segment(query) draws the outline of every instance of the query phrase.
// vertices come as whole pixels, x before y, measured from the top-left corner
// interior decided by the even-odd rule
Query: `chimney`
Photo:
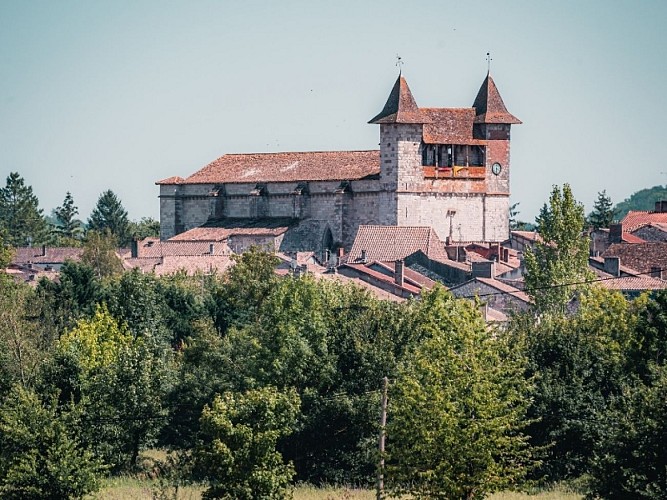
[[[131,242],[131,258],[138,258],[138,249],[139,245],[137,240],[135,239],[134,238]]]
[[[214,254],[215,250],[215,245],[214,243],[210,243],[209,248],[209,252],[212,256]]]
[[[360,259],[362,263],[366,263],[367,261],[367,254],[366,250],[361,250],[361,255]]]
[[[505,248],[502,249],[503,258],[503,262],[508,262],[509,260],[509,249]]]
[[[42,245],[41,250],[41,256],[45,257],[46,255],[46,245]]]
[[[609,227],[609,243],[621,243],[622,241],[623,226],[619,223],[615,224],[611,224]]]
[[[343,247],[339,247],[338,249],[338,253],[339,261],[344,255],[344,249]]]
[[[604,257],[604,271],[613,276],[618,277],[620,276],[620,257]]]
[[[491,261],[481,261],[479,262],[472,262],[472,274],[473,278],[477,277],[484,278],[488,278],[493,279],[495,275],[495,262]]]
[[[402,287],[404,286],[404,262],[403,260],[399,260],[395,262],[395,280],[396,284]]]
[[[652,266],[651,269],[650,276],[654,278],[661,279],[663,279],[663,270],[658,266]]]

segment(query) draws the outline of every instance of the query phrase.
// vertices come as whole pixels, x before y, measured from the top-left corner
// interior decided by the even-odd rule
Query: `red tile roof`
[[[187,240],[183,241],[173,240],[161,241],[154,238],[147,238],[138,242],[137,254],[139,258],[144,258],[148,259],[169,256],[192,256],[211,255],[211,241],[197,241]],[[232,253],[229,247],[224,243],[213,241],[213,255],[229,255]]]
[[[254,183],[341,180],[356,180],[380,174],[380,155],[378,150],[370,151],[310,152],[298,152],[235,154],[224,155],[185,179],[180,180],[179,184]],[[173,177],[168,179],[166,184],[174,184]],[[156,184],[163,184],[162,180]]]
[[[172,237],[169,241],[223,241],[234,235],[253,236],[277,236],[286,232],[290,227],[296,223],[295,219],[285,218],[272,218],[252,219],[230,218],[224,218],[207,222],[204,226],[192,229]]]
[[[156,182],[157,185],[171,185],[180,184],[182,183],[184,179],[182,177],[178,176],[173,176]]]
[[[341,269],[347,268],[355,270],[363,281],[363,276],[367,276],[381,282],[385,283],[394,287],[397,289],[402,289],[414,295],[419,295],[423,286],[413,284],[408,280],[404,281],[404,284],[401,286],[396,283],[394,277],[383,273],[372,268],[365,264],[360,263],[358,264],[344,264]]]
[[[487,142],[483,140],[473,139],[473,124],[475,117],[475,112],[474,108],[421,108],[420,112],[427,118],[430,123],[426,123],[423,128],[423,139],[425,143],[432,144],[454,144],[485,145]]]
[[[612,290],[631,291],[658,290],[667,289],[667,281],[662,280],[648,276],[629,276],[625,277],[614,277],[607,279],[603,279],[596,283],[605,288]]]
[[[400,260],[421,250],[427,257],[443,261],[449,261],[443,243],[431,227],[361,225],[359,228],[347,260],[348,264],[361,261],[361,252],[365,249],[367,261],[393,261]]]
[[[603,257],[619,257],[621,264],[629,267],[641,273],[650,273],[653,268],[667,269],[667,242],[645,242],[641,243],[614,243],[600,255]]]
[[[368,122],[374,124],[387,123],[424,123],[425,116],[421,114],[404,77],[399,75],[393,87],[382,111]]]
[[[522,124],[520,120],[508,112],[493,79],[492,79],[489,73],[479,90],[473,105],[476,111],[475,123],[504,124]]]
[[[231,256],[217,255],[181,256],[170,255],[157,259],[144,258],[134,259],[127,259],[125,262],[125,268],[133,268],[137,267],[146,273],[154,272],[158,276],[173,274],[177,272],[184,271],[190,275],[199,273],[223,272],[233,264]]]
[[[667,223],[667,212],[632,211],[630,211],[623,219],[621,222],[624,232],[632,232],[640,228],[651,224],[662,223]]]
[[[59,264],[63,263],[67,260],[79,261],[83,252],[83,248],[77,247],[20,247],[14,249],[14,254],[12,262],[21,264],[30,262],[38,264]]]

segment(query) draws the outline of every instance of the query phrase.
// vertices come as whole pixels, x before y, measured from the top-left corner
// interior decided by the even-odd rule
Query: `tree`
[[[525,359],[518,353],[512,352],[502,337],[495,338],[487,328],[475,304],[454,298],[442,288],[438,287],[423,296],[416,312],[421,339],[407,355],[389,392],[387,479],[391,492],[398,495],[408,494],[417,499],[482,499],[487,493],[519,485],[531,466],[532,459],[527,436],[522,434],[525,413],[529,402],[530,385],[523,375]]]
[[[643,189],[634,193],[628,198],[616,205],[615,210],[617,216],[621,219],[630,211],[650,211],[654,210],[656,201],[667,200],[667,186],[658,185],[651,188]]]
[[[532,224],[519,220],[518,217],[520,211],[518,207],[520,203],[518,202],[511,205],[509,211],[509,224],[510,230],[527,231],[533,230],[534,226]]]
[[[101,194],[94,209],[93,210],[88,221],[88,225],[89,229],[102,233],[107,231],[116,239],[116,245],[122,246],[128,244],[130,239],[129,228],[129,223],[127,211],[123,207],[121,202],[111,190],[107,190]]]
[[[553,482],[577,478],[588,472],[595,446],[607,432],[604,424],[615,401],[623,398],[628,384],[632,379],[626,360],[638,322],[638,312],[644,309],[644,298],[629,302],[618,292],[593,286],[579,294],[579,308],[571,315],[544,314],[537,323],[532,313],[514,317],[511,326],[512,335],[518,337],[517,350],[525,350],[528,360],[526,377],[535,380],[535,389],[528,414],[532,422],[527,431],[534,446],[545,447],[542,465],[538,471],[539,476]]]
[[[587,281],[589,277],[588,265],[589,243],[584,233],[585,221],[583,205],[576,201],[569,185],[565,184],[562,189],[554,185],[548,205],[544,205],[536,220],[541,241],[536,241],[534,249],[526,251],[525,256],[526,277],[525,275],[526,292],[533,298],[535,309],[540,312],[557,311],[564,311],[578,284]]]
[[[47,499],[82,498],[99,489],[99,476],[103,469],[100,462],[82,445],[77,436],[76,423],[79,416],[77,407],[59,408],[54,401],[43,403],[34,392],[15,386],[6,398],[0,410],[0,496],[7,499]]]
[[[605,189],[601,192],[598,192],[598,197],[593,206],[593,210],[588,217],[588,221],[594,229],[608,228],[613,221],[616,212],[613,208],[613,204],[610,197],[607,195]]]
[[[132,239],[138,240],[142,240],[148,237],[153,237],[158,238],[160,235],[160,222],[150,217],[143,217],[140,221],[136,222],[134,221],[129,223],[128,231]]]
[[[86,240],[81,258],[81,262],[92,267],[97,278],[102,278],[109,277],[122,272],[123,268],[122,262],[116,251],[116,238],[107,231],[102,233],[95,231],[89,231],[86,236]]]
[[[6,181],[6,186],[0,189],[0,226],[5,234],[5,242],[11,246],[19,247],[43,242],[46,236],[46,223],[42,211],[39,207],[38,199],[33,193],[31,186],[26,186],[23,178],[17,173],[10,173]]]
[[[68,191],[62,205],[54,209],[57,224],[56,231],[59,235],[69,241],[78,239],[83,234],[82,222],[74,218],[78,213],[78,207],[75,206],[71,193]]]
[[[292,432],[299,409],[299,399],[295,391],[279,392],[276,388],[267,387],[241,393],[226,393],[221,396],[216,396],[211,405],[205,407],[201,417],[201,442],[195,452],[195,470],[205,478],[210,487],[204,493],[204,498],[217,498],[243,500],[253,500],[258,498],[280,500],[291,497],[289,486],[294,473],[293,465],[285,463],[276,448],[278,440]]]
[[[82,441],[90,446],[115,471],[126,470],[134,466],[140,450],[154,442],[166,420],[167,413],[163,405],[166,394],[170,389],[171,353],[155,343],[148,331],[140,338],[134,338],[126,326],[118,323],[104,306],[99,308],[91,320],[81,320],[74,329],[63,336],[58,345],[58,356],[56,360],[62,366],[49,366],[49,373],[64,373],[69,379],[51,381],[63,392],[78,395],[85,416],[81,433]]]

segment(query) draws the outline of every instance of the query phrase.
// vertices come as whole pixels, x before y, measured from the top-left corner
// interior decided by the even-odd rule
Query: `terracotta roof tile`
[[[599,285],[607,289],[613,290],[630,291],[657,290],[667,289],[667,281],[662,280],[647,276],[629,276],[625,277],[615,277],[608,279],[604,279],[598,282]]]
[[[224,243],[213,241],[197,241],[187,240],[183,241],[173,240],[162,241],[152,238],[147,238],[137,243],[137,254],[138,258],[144,258],[148,259],[169,256],[194,256],[211,255],[211,245],[213,242],[213,255],[229,255],[232,253],[229,247]]]
[[[172,255],[156,259],[150,258],[128,259],[125,262],[125,267],[129,268],[133,268],[137,267],[146,273],[154,272],[158,276],[173,274],[184,270],[187,274],[192,275],[198,273],[223,272],[233,264],[231,256],[217,255],[182,256]]]
[[[601,255],[603,257],[619,257],[621,265],[627,266],[641,273],[650,273],[653,268],[667,269],[667,242],[644,242],[642,243],[615,243],[609,246]]]
[[[382,111],[368,122],[374,124],[385,123],[423,123],[425,116],[421,114],[404,77],[399,75],[393,87]]]
[[[425,143],[432,144],[456,144],[485,145],[487,142],[483,140],[473,139],[473,123],[475,116],[475,112],[474,108],[421,108],[420,111],[424,116],[428,117],[428,121],[423,128],[423,139]]]
[[[348,263],[360,262],[362,249],[366,252],[366,261],[394,261],[402,259],[420,250],[428,257],[444,261],[449,261],[442,242],[431,227],[360,225],[351,249],[348,255]]]
[[[652,224],[667,224],[667,212],[632,211],[630,211],[623,219],[621,222],[624,232],[632,232],[642,227]]]
[[[182,177],[178,176],[173,176],[156,182],[157,185],[167,185],[180,184],[182,183],[184,179]]]
[[[341,180],[356,180],[380,174],[380,155],[378,150],[370,151],[308,152],[259,153],[249,154],[226,154],[180,182],[181,184],[254,183]]]
[[[63,263],[67,260],[79,261],[83,252],[83,248],[77,247],[20,247],[14,249],[14,254],[12,262],[21,264],[31,262],[41,264],[59,264]]]
[[[179,234],[167,241],[223,241],[234,235],[255,236],[277,236],[285,233],[291,226],[295,225],[298,221],[290,218],[271,218],[253,219],[231,218],[223,218],[210,221],[201,227],[195,228]]]
[[[508,112],[493,79],[488,73],[487,76],[479,90],[473,105],[476,111],[475,123],[502,124],[522,124],[520,120]]]

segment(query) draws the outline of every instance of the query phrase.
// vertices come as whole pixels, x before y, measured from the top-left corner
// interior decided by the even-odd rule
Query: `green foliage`
[[[531,314],[513,318],[513,335],[519,336],[518,345],[525,349],[529,359],[528,377],[535,378],[536,389],[528,415],[534,421],[528,429],[533,445],[547,447],[540,475],[552,482],[574,478],[586,473],[595,445],[605,434],[603,422],[614,401],[622,396],[630,380],[626,368],[626,354],[637,324],[637,311],[643,307],[643,298],[631,304],[619,293],[592,286],[579,296],[579,308],[573,316],[543,315],[537,324]]]
[[[79,417],[77,408],[72,407],[62,412],[54,403],[42,403],[35,393],[15,386],[7,396],[0,410],[0,497],[8,499],[50,499],[81,498],[97,490],[99,486],[98,477],[102,470],[101,464],[79,441],[75,424]]]
[[[74,243],[81,239],[83,235],[83,226],[80,220],[74,218],[78,213],[78,207],[75,206],[71,193],[68,191],[62,205],[56,208],[53,212],[56,218],[56,224],[55,229],[56,233],[64,243]]]
[[[661,499],[667,497],[667,449],[665,445],[667,436],[667,355],[667,292],[662,291],[654,296],[639,310],[637,323],[630,342],[625,370],[628,376],[633,376],[632,382],[614,402],[601,426],[600,438],[595,447],[591,471],[591,497],[596,496],[613,499]]]
[[[608,228],[609,226],[614,220],[616,212],[613,207],[613,204],[610,197],[607,195],[605,190],[598,193],[598,197],[593,206],[593,210],[589,215],[587,219],[589,224],[595,229]]]
[[[631,500],[650,499],[660,500],[667,497],[667,368],[663,365],[652,368],[653,382],[645,384],[640,384],[622,400],[618,402],[613,412],[609,414],[598,442],[592,464],[589,498],[600,498]]]
[[[195,452],[196,470],[205,477],[209,487],[204,494],[204,498],[220,498],[232,500],[281,499],[291,497],[290,482],[294,474],[292,464],[285,464],[276,446],[279,439],[292,432],[299,409],[299,398],[294,390],[281,392],[274,388],[265,387],[241,393],[226,393],[215,398],[210,406],[205,407],[201,417],[201,442]]]
[[[615,208],[615,212],[620,220],[630,211],[652,211],[655,207],[655,202],[663,200],[667,200],[667,186],[658,185],[651,188],[643,189],[634,193],[628,198],[622,202],[618,203]]]
[[[18,383],[25,387],[31,385],[35,377],[37,368],[45,356],[46,352],[49,348],[49,339],[43,336],[38,324],[29,315],[36,306],[33,290],[26,285],[17,283],[10,279],[0,279],[0,387],[14,383]]]
[[[38,198],[34,195],[31,186],[26,186],[23,178],[17,173],[13,172],[6,178],[6,186],[0,189],[0,229],[4,234],[5,242],[11,246],[18,247],[34,244],[40,244],[46,240],[47,227],[43,212],[39,207]]]
[[[509,227],[512,231],[516,230],[523,231],[530,231],[534,230],[534,225],[530,223],[519,220],[518,217],[520,211],[518,207],[520,203],[518,202],[511,205],[509,211]]]
[[[470,302],[457,300],[438,287],[424,296],[418,306],[416,324],[423,338],[405,357],[389,395],[387,480],[391,491],[396,494],[409,494],[418,499],[482,499],[490,492],[513,487],[521,483],[532,464],[531,451],[521,431],[530,393],[530,384],[523,377],[523,358],[510,351],[503,338],[496,338],[487,328],[476,306]]]
[[[148,237],[160,237],[160,225],[159,221],[149,217],[144,217],[138,222],[133,221],[129,223],[128,230],[131,239],[138,240],[142,240]]]
[[[170,352],[153,339],[150,332],[144,332],[141,338],[134,338],[126,327],[118,323],[105,308],[101,306],[92,319],[80,321],[75,329],[64,335],[59,343],[59,354],[54,363],[48,366],[50,376],[59,375],[67,378],[59,380],[52,378],[51,383],[65,392],[76,396],[85,412],[85,428],[81,430],[82,439],[115,471],[128,469],[134,466],[140,450],[154,443],[166,419],[167,412],[164,407],[165,395],[170,390],[172,367]]]
[[[262,304],[278,280],[274,270],[278,262],[277,258],[255,247],[240,255],[232,256],[236,264],[227,272],[223,283],[212,282],[212,297],[208,304],[217,328],[222,332],[226,331],[229,326],[253,322]]]
[[[554,186],[550,197],[549,204],[545,204],[536,220],[542,241],[536,242],[534,249],[526,251],[525,256],[526,273],[525,277],[526,291],[533,299],[536,310],[540,312],[557,311],[563,312],[573,296],[573,291],[578,287],[573,285],[589,279],[588,265],[589,243],[584,233],[585,222],[583,205],[575,200],[569,185],[565,184],[561,190],[558,186]]]
[[[103,233],[107,232],[112,235],[115,241],[115,246],[124,246],[130,242],[131,236],[129,229],[129,223],[127,211],[123,207],[121,202],[112,190],[107,190],[101,194],[88,220],[88,228],[99,233]]]
[[[87,233],[83,252],[81,258],[81,262],[92,267],[97,278],[106,278],[121,273],[123,269],[122,261],[116,252],[116,239],[112,234],[107,231],[103,232],[92,230]]]

